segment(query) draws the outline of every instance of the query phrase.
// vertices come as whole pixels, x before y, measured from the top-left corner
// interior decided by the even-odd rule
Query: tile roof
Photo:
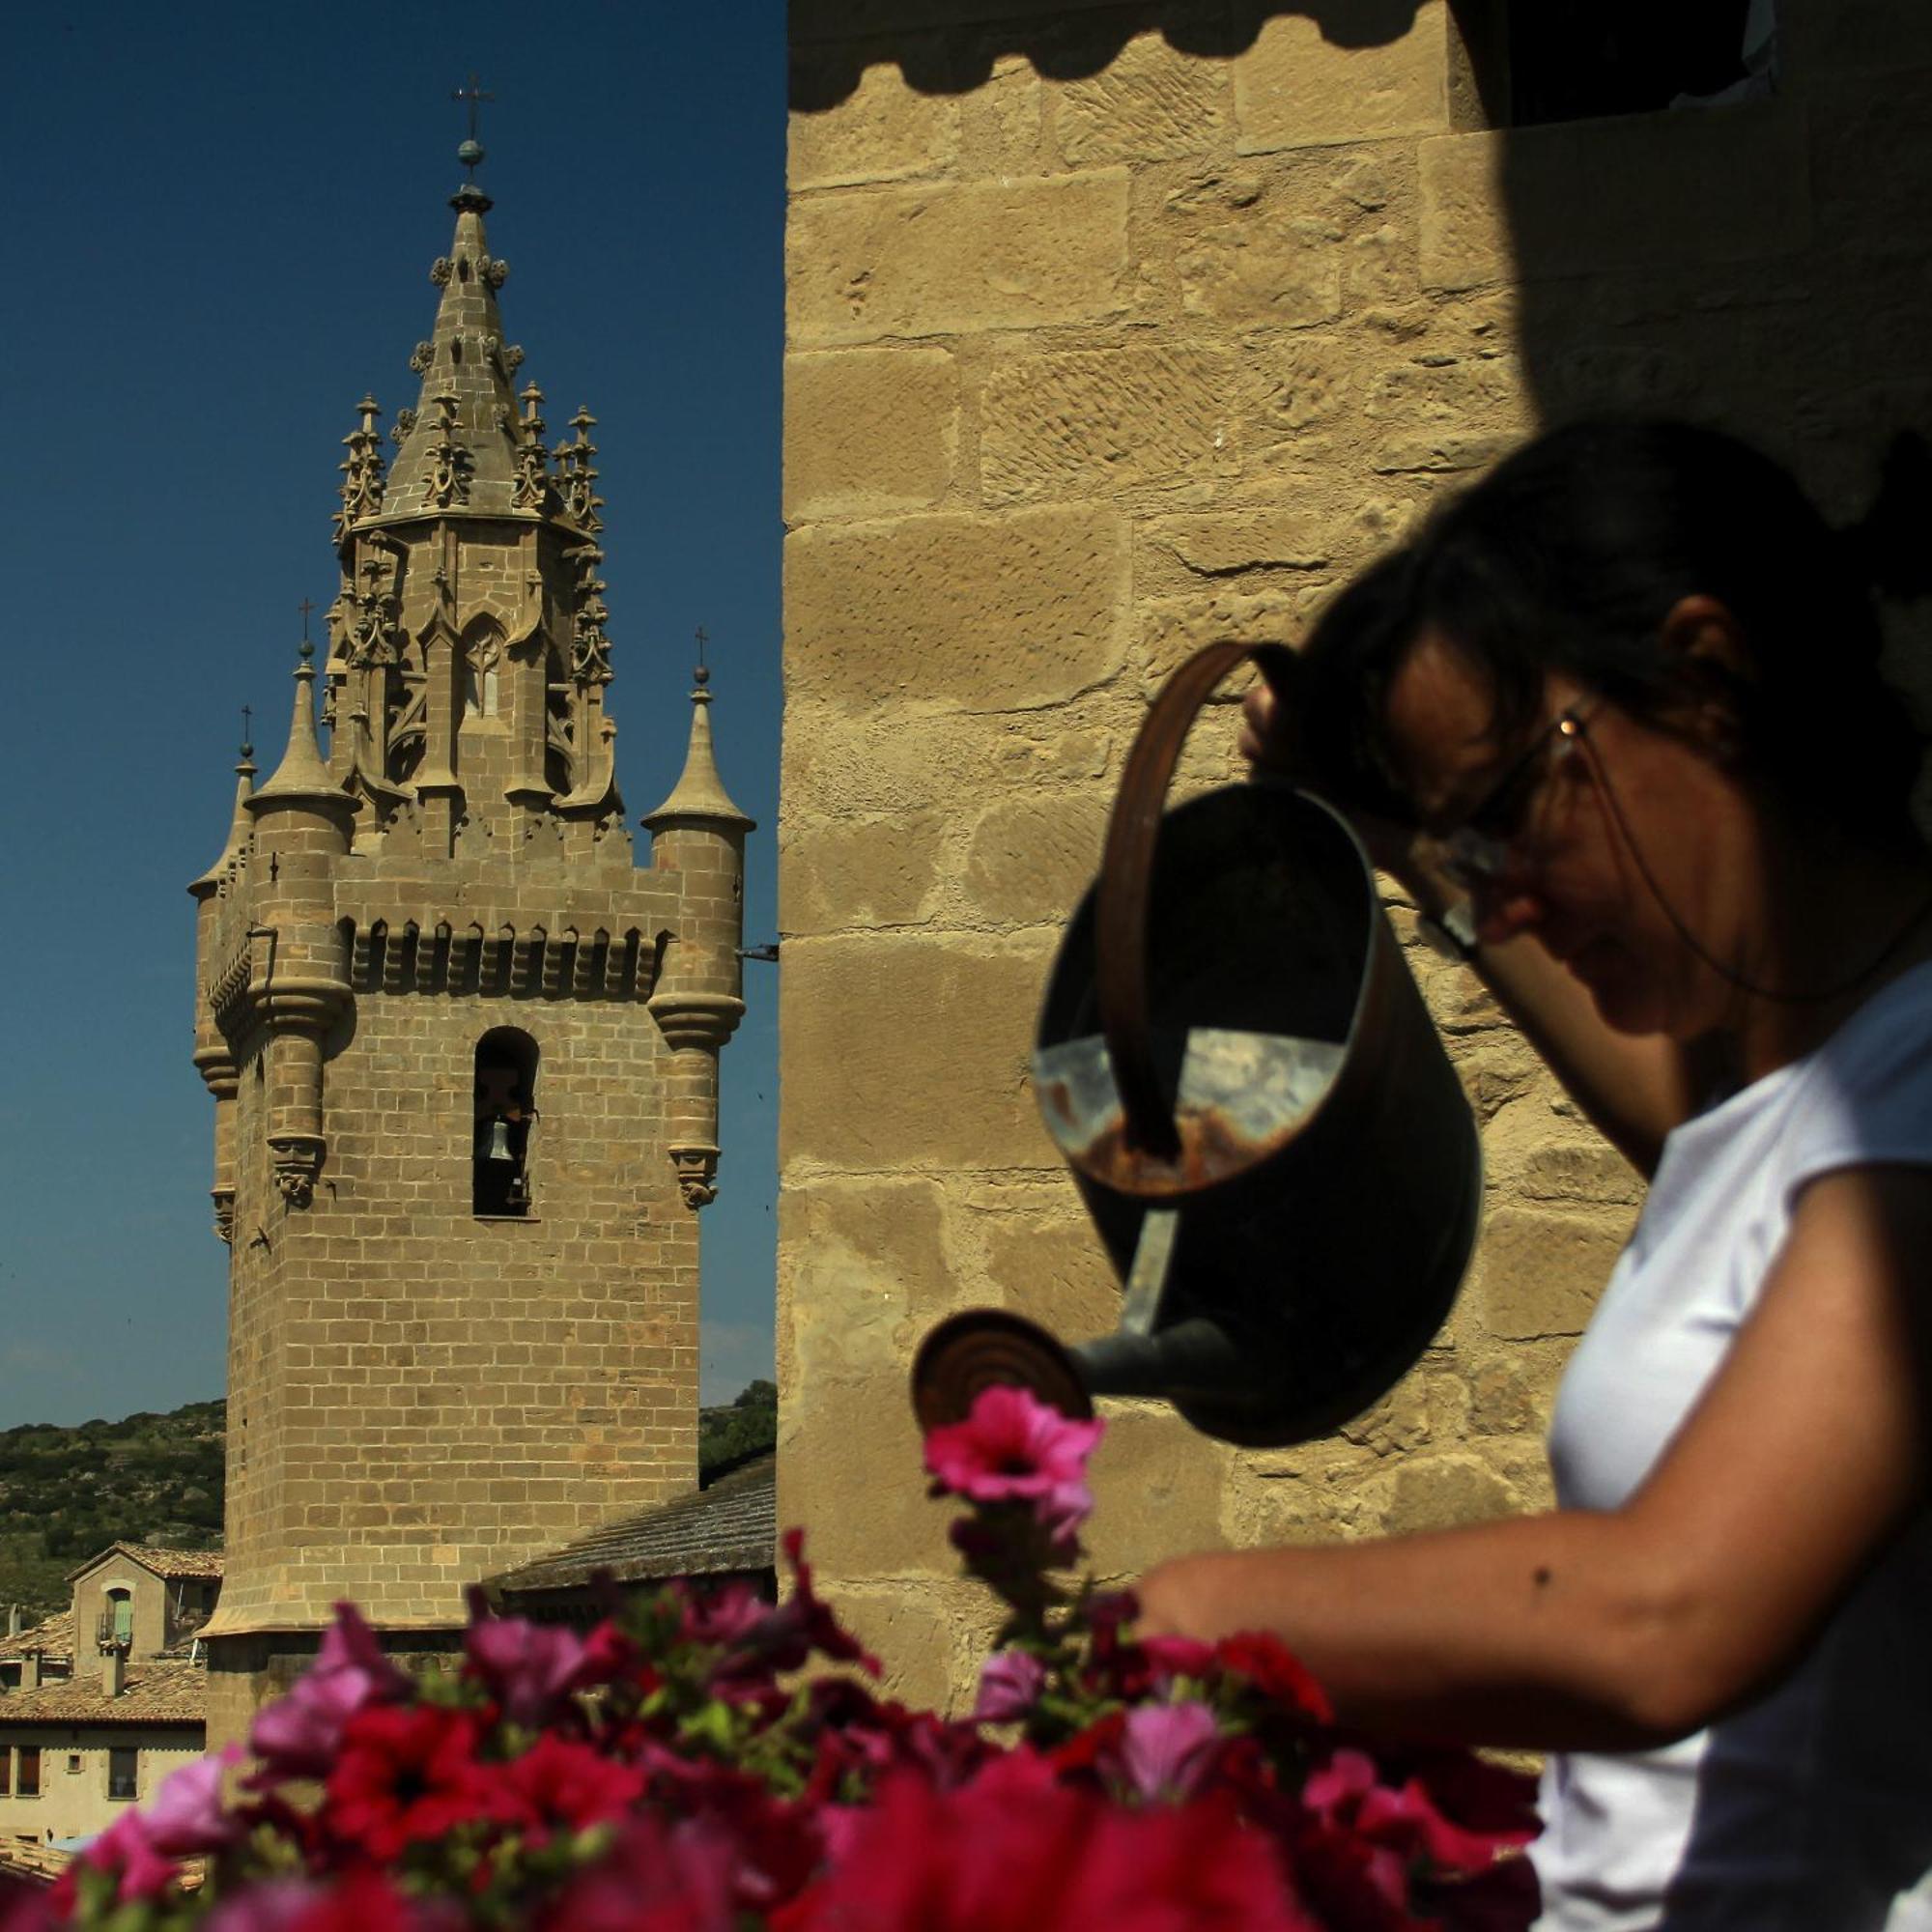
[[[580,1587],[601,1573],[620,1582],[736,1574],[770,1569],[776,1562],[776,1454],[767,1454],[718,1479],[695,1493],[606,1524],[563,1548],[493,1578],[493,1586],[508,1595]]]
[[[130,1542],[117,1541],[89,1558],[66,1577],[70,1582],[116,1552],[124,1553],[164,1578],[219,1577],[223,1577],[223,1553],[219,1550],[193,1550],[137,1545]]]
[[[52,1886],[63,1875],[72,1856],[70,1852],[37,1842],[18,1839],[0,1839],[0,1874],[43,1886]]]
[[[71,1660],[73,1653],[72,1621],[71,1607],[11,1636],[0,1637],[0,1660],[23,1657],[36,1650],[50,1656]]]
[[[43,1684],[39,1689],[12,1690],[0,1697],[0,1727],[28,1723],[206,1723],[207,1672],[200,1664],[156,1659],[128,1663],[122,1695],[109,1697],[97,1671],[90,1670],[71,1678]]]
[[[73,1849],[20,1839],[0,1839],[0,1874],[44,1887],[52,1887],[63,1876],[75,1855]],[[175,1882],[184,1893],[197,1892],[206,1885],[208,1860],[198,1858],[183,1861]]]

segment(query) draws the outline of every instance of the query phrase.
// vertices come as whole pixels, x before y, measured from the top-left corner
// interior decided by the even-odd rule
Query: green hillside
[[[168,1414],[140,1413],[116,1421],[96,1420],[71,1428],[33,1424],[0,1432],[0,1605],[19,1602],[35,1614],[49,1614],[68,1601],[63,1577],[92,1552],[118,1539],[193,1548],[219,1547],[222,1518],[224,1402],[188,1405]]]
[[[218,1548],[221,1541],[225,1404],[218,1400],[186,1406],[167,1414],[139,1413],[116,1422],[98,1420],[71,1428],[33,1424],[0,1432],[0,1609],[18,1602],[36,1618],[66,1605],[65,1576],[95,1551],[117,1540],[189,1548]],[[699,1476],[709,1478],[775,1447],[777,1388],[768,1379],[752,1382],[732,1403],[699,1410]]]

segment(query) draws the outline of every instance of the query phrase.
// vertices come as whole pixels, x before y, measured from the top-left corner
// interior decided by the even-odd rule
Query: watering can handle
[[[1095,936],[1099,1013],[1129,1144],[1156,1157],[1172,1159],[1180,1151],[1177,1126],[1156,1077],[1151,1037],[1148,966],[1150,903],[1155,846],[1166,797],[1188,729],[1210,694],[1237,665],[1252,659],[1282,702],[1292,698],[1299,667],[1293,653],[1285,645],[1229,640],[1207,645],[1178,668],[1161,688],[1129,752],[1108,827],[1097,892]]]

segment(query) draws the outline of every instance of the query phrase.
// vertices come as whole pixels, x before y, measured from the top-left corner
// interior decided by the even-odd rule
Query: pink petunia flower
[[[1057,1539],[1065,1539],[1091,1512],[1094,1501],[1085,1482],[1087,1461],[1105,1429],[1102,1420],[1073,1421],[1022,1388],[995,1385],[980,1392],[966,1420],[928,1431],[925,1440],[925,1465],[934,1482],[934,1492],[957,1494],[978,1502],[1027,1501]]]
[[[1217,1661],[1214,1647],[1192,1639],[1176,1635],[1157,1635],[1140,1639],[1139,1647],[1153,1684],[1162,1688],[1180,1676],[1202,1681],[1213,1672]]]
[[[169,1775],[143,1815],[150,1838],[157,1850],[170,1857],[188,1857],[215,1852],[236,1841],[245,1829],[242,1820],[222,1806],[222,1786],[226,1769],[242,1759],[241,1748],[231,1746],[217,1753],[212,1753]]]
[[[1122,1810],[1094,1792],[1059,1784],[1046,1761],[1023,1750],[993,1761],[967,1786],[942,1793],[912,1773],[898,1772],[883,1781],[869,1809],[846,1814],[832,1835],[837,1850],[825,1876],[771,1918],[773,1932],[1321,1932],[1320,1921],[1300,1908],[1267,1837],[1245,1827],[1226,1798],[1143,1812]]]
[[[1389,1849],[1406,1861],[1426,1861],[1448,1872],[1474,1875],[1488,1871],[1501,1851],[1525,1843],[1534,1830],[1516,1818],[1485,1828],[1459,1823],[1447,1817],[1420,1777],[1408,1776],[1398,1786],[1380,1782],[1376,1763],[1363,1752],[1348,1748],[1337,1750],[1327,1764],[1310,1775],[1303,1787],[1303,1804],[1325,1821],[1349,1829],[1366,1842]]]
[[[735,1580],[708,1590],[685,1585],[682,1634],[686,1640],[698,1643],[733,1645],[745,1641],[772,1607],[753,1584]]]
[[[647,1811],[632,1821],[606,1858],[574,1878],[539,1922],[544,1932],[731,1932],[734,1925],[730,1842],[706,1824],[692,1820],[668,1827]]]
[[[1194,1796],[1206,1783],[1214,1765],[1220,1735],[1214,1713],[1204,1703],[1189,1701],[1171,1704],[1146,1704],[1127,1711],[1118,1750],[1107,1765],[1137,1797],[1149,1803],[1182,1803]]]
[[[156,1843],[144,1818],[137,1812],[126,1812],[79,1853],[82,1863],[118,1876],[117,1899],[123,1904],[159,1897],[179,1873],[178,1861],[163,1853]]]
[[[458,1932],[469,1922],[459,1907],[449,1900],[412,1901],[399,1893],[381,1873],[362,1868],[330,1885],[285,1879],[250,1887],[216,1905],[201,1932]]]
[[[509,1721],[532,1729],[555,1715],[576,1690],[610,1679],[622,1664],[622,1645],[611,1625],[602,1625],[587,1640],[563,1628],[493,1615],[479,1590],[471,1598],[471,1621],[465,1637],[468,1671],[487,1686]]]
[[[1009,1650],[990,1656],[982,1665],[972,1720],[978,1722],[1010,1722],[1024,1719],[1033,1709],[1046,1681],[1046,1668],[1039,1659],[1025,1651]]]
[[[248,1742],[262,1768],[248,1780],[253,1786],[266,1787],[289,1780],[325,1777],[332,1765],[347,1721],[365,1708],[401,1699],[412,1691],[410,1682],[384,1654],[374,1633],[351,1604],[336,1605],[337,1621],[323,1636],[316,1662],[284,1697],[256,1714]]]
[[[17,1883],[0,1874],[0,1932],[55,1932],[68,1916],[56,1905],[55,1894],[43,1886]]]
[[[793,1590],[781,1604],[765,1607],[720,1661],[714,1672],[712,1689],[720,1695],[731,1695],[731,1685],[748,1678],[766,1683],[772,1674],[800,1669],[815,1652],[833,1662],[853,1662],[873,1677],[881,1674],[879,1662],[839,1624],[832,1608],[814,1593],[811,1567],[803,1557],[803,1531],[794,1526],[781,1537],[781,1551],[793,1576]]]
[[[246,1827],[242,1820],[223,1811],[220,1787],[227,1767],[240,1759],[242,1752],[232,1746],[221,1753],[208,1755],[171,1774],[146,1810],[124,1813],[80,1853],[81,1863],[118,1876],[117,1897],[123,1903],[158,1897],[178,1875],[180,1860],[223,1849],[237,1841]]]

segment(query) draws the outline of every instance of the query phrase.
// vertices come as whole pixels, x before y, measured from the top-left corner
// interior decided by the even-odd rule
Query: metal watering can
[[[1162,814],[1186,729],[1216,684],[1249,656],[1286,698],[1296,666],[1284,646],[1210,644],[1168,679],[1130,751],[1109,826],[1100,875],[1074,914],[1049,978],[1032,1065],[1044,1122],[1067,1162],[1125,1291],[1118,1332],[1066,1348],[1037,1324],[1002,1309],[958,1313],[929,1332],[914,1364],[913,1402],[923,1428],[962,1418],[982,1387],[1016,1382],[1073,1415],[1090,1415],[1094,1394],[1163,1397],[1203,1433],[1244,1446],[1278,1446],[1324,1435],[1378,1399],[1416,1360],[1444,1319],[1474,1248],[1483,1182],[1474,1119],[1384,917],[1367,856],[1347,822],[1315,796],[1264,782],[1224,787]]]

